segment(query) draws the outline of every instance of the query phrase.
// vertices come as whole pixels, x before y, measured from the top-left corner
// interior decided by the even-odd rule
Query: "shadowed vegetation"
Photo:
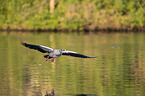
[[[118,30],[123,29],[121,30],[128,29],[126,30],[138,29],[140,30],[145,28],[145,17],[144,19],[145,13],[145,1],[143,0],[55,0],[55,6],[54,10],[50,13],[50,0],[0,0],[0,28],[3,29],[19,29],[19,30],[23,29],[42,30],[46,29],[59,30],[71,30],[69,31],[76,30],[80,31],[84,30],[88,31],[92,30],[107,29],[114,29]]]

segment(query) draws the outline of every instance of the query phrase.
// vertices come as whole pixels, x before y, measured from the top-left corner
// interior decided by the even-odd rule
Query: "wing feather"
[[[49,52],[53,51],[53,49],[45,46],[37,45],[25,43],[22,43],[23,46],[24,44],[24,46],[29,48],[32,49],[37,50],[43,53],[51,53]]]
[[[73,51],[62,51],[62,55],[67,55],[75,57],[86,58],[95,58],[97,57],[92,57],[81,54]]]

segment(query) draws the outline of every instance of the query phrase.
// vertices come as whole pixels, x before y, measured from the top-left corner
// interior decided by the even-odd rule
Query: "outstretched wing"
[[[45,46],[37,45],[30,44],[26,43],[22,43],[23,46],[24,44],[24,46],[29,48],[32,49],[37,50],[43,53],[51,53],[49,52],[53,51],[53,49]]]
[[[95,58],[97,57],[92,57],[81,54],[73,51],[62,51],[62,55],[67,55],[75,57],[86,58]]]

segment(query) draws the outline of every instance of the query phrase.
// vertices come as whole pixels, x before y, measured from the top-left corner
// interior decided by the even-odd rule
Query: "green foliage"
[[[7,28],[9,27],[13,29],[15,28],[17,29],[21,28],[30,29],[61,29],[78,30],[82,30],[86,28],[90,30],[94,30],[96,28],[108,28],[137,27],[143,27],[145,24],[145,18],[144,20],[145,13],[144,9],[145,9],[144,1],[140,0],[55,0],[55,9],[53,13],[49,13],[49,6],[50,0],[0,0],[0,28]]]

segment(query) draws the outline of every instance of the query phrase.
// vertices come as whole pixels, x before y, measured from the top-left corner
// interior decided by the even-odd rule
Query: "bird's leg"
[[[49,56],[48,56],[45,61],[47,61],[49,58]]]
[[[53,89],[51,93],[52,96],[55,96],[54,89]]]
[[[53,59],[52,57],[51,62],[54,62],[54,58]]]

